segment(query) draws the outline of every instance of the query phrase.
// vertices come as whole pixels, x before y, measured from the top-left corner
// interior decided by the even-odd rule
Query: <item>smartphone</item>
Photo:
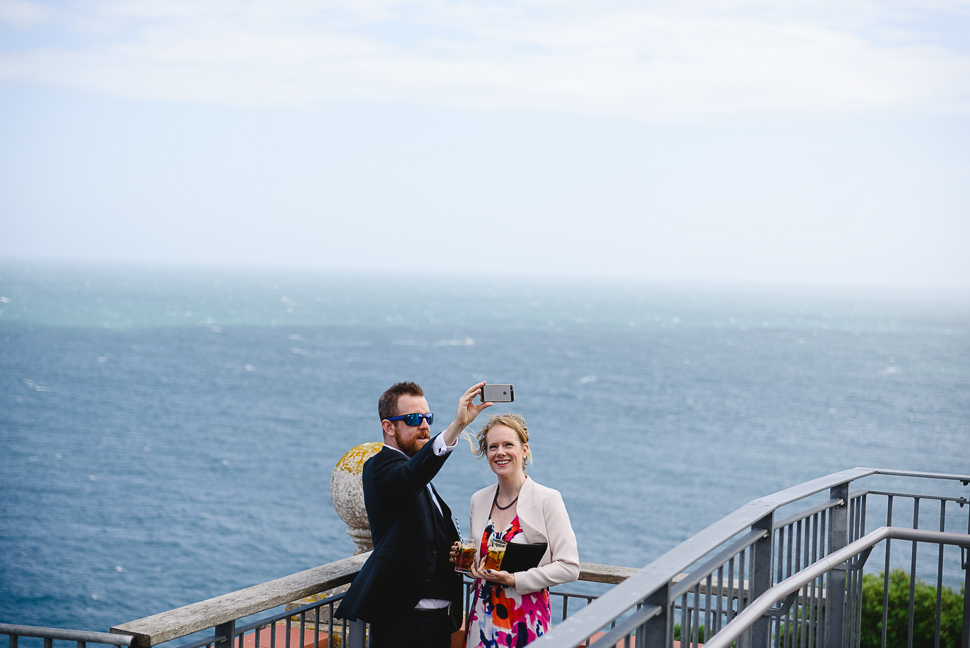
[[[514,389],[512,384],[487,384],[483,386],[481,397],[481,402],[514,402]]]

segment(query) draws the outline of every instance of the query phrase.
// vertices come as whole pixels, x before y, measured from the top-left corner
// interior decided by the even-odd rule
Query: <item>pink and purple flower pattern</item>
[[[475,594],[470,614],[467,621],[466,648],[520,648],[546,633],[550,622],[551,608],[548,590],[544,589],[536,592],[519,595],[500,585],[483,580],[476,580],[475,585]],[[479,555],[486,555],[489,537],[497,537],[509,542],[522,531],[517,516],[503,532],[496,532],[490,519],[484,531]]]

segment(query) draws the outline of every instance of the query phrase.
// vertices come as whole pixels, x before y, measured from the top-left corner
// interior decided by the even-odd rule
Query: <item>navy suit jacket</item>
[[[455,629],[460,628],[462,612],[462,579],[448,559],[448,552],[440,550],[458,539],[450,508],[434,491],[442,510],[440,514],[431,499],[427,486],[443,465],[449,455],[435,456],[431,439],[410,460],[401,452],[386,446],[365,463],[362,476],[364,497],[374,545],[374,550],[354,580],[334,616],[382,623],[391,622],[412,612],[420,599],[427,598],[427,587],[437,568],[447,575]]]

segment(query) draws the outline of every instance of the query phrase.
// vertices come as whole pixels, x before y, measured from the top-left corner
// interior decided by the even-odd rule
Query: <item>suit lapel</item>
[[[440,515],[444,523],[444,527],[449,530],[449,536],[453,535],[457,536],[457,529],[452,533],[451,529],[454,529],[454,524],[452,520],[452,515],[450,509],[431,483],[431,488],[438,503],[441,507],[440,513],[432,500],[431,502],[429,493],[429,501],[430,505],[434,510],[432,515]]]

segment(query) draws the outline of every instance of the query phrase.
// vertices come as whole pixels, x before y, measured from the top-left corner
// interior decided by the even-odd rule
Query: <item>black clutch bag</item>
[[[506,546],[505,554],[500,567],[502,571],[511,572],[522,572],[532,568],[537,567],[548,547],[547,543],[518,544],[510,542]]]

